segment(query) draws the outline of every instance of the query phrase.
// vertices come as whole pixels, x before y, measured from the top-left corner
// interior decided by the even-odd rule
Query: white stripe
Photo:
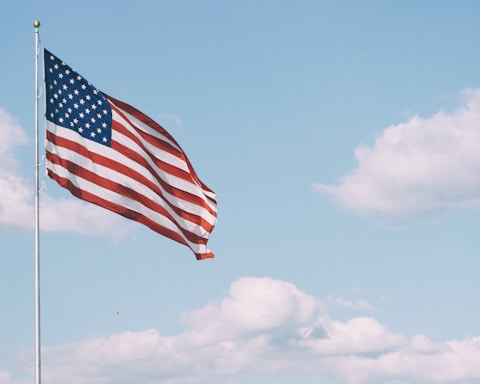
[[[89,158],[87,158],[76,152],[62,147],[57,146],[54,151],[60,158],[67,159],[73,163],[94,173],[99,176],[115,182],[133,190],[158,204],[164,208],[182,228],[203,237],[208,237],[209,232],[197,224],[179,216],[172,209],[169,205],[165,203],[164,199],[145,185],[130,177],[111,168],[95,163]],[[175,206],[178,201],[192,209],[188,211],[205,219],[209,224],[215,224],[216,220],[207,210],[200,206],[171,197]]]
[[[111,148],[88,139],[80,139],[83,146],[90,152],[96,153],[122,164],[141,174],[159,187],[172,204],[178,205],[180,208],[193,213],[198,212],[195,210],[189,210],[188,205],[176,204],[177,197],[173,196],[164,190],[148,169],[117,151]],[[143,157],[162,180],[169,185],[180,190],[187,192],[202,199],[210,208],[216,211],[216,205],[205,198],[205,191],[199,186],[167,173],[161,170],[137,144],[126,137],[115,132],[117,139],[121,137],[126,146],[137,152]],[[79,142],[79,135],[73,130],[59,126],[47,120],[47,130],[58,136],[74,142]],[[47,149],[52,151],[55,144],[47,142]],[[185,200],[178,201],[188,203]],[[161,152],[157,148],[156,152]]]
[[[125,114],[126,118],[131,121],[131,124],[139,129],[152,136],[156,137],[161,140],[168,143],[175,148],[180,152],[184,152],[178,145],[178,144],[173,141],[168,137],[162,134],[157,130],[144,123],[123,109],[119,106],[112,100],[106,96],[109,102],[114,105]],[[118,114],[112,108],[112,113]],[[139,111],[139,113],[144,114]],[[117,118],[114,119],[117,120]]]
[[[167,152],[145,141],[136,130],[138,127],[132,125],[120,115],[116,112],[112,110],[112,118],[123,126],[142,142],[147,149],[152,149],[150,153],[156,155],[161,152],[161,156],[155,156],[160,160],[170,164],[186,172],[189,172],[188,166],[183,160],[178,157]],[[140,149],[135,142],[131,140],[127,137],[122,135],[116,130],[112,130],[112,139],[130,148],[133,144],[137,149],[134,150],[137,152],[143,152],[143,149]]]
[[[189,247],[196,253],[201,254],[210,252],[206,246],[202,244],[193,243],[186,238],[184,234],[180,231],[172,221],[157,212],[146,207],[138,201],[125,197],[94,183],[70,173],[67,169],[52,163],[49,163],[47,168],[60,177],[66,178],[74,185],[78,188],[99,197],[100,198],[114,203],[131,210],[137,212],[158,224],[176,233],[183,238]]]
[[[148,155],[136,142],[114,130],[112,133],[112,139],[118,142],[140,154],[163,180],[167,183],[179,189],[201,198],[209,205],[212,210],[216,211],[216,205],[211,203],[208,199],[204,199],[206,195],[215,200],[215,194],[208,190],[204,190],[196,181],[192,176],[192,183],[176,176],[166,172],[160,168],[152,161]],[[190,174],[190,171],[186,162],[176,156],[172,155],[153,145],[147,142],[135,131],[135,127],[130,126],[129,123],[122,118],[115,111],[113,116],[118,117],[117,121],[123,125],[128,130],[139,139],[146,148],[151,148],[150,154],[154,154],[156,158]],[[132,168],[138,164],[133,162]]]
[[[148,148],[152,146],[151,144],[143,140],[140,135],[136,131],[137,129],[145,132],[150,135],[155,137],[162,141],[167,142],[187,157],[183,150],[174,142],[168,137],[162,134],[148,125],[139,120],[135,117],[117,106],[119,108],[129,121],[126,120],[115,111],[112,108],[112,118],[120,123],[133,134],[141,140]],[[186,162],[174,156],[176,160],[180,162],[170,161],[168,162],[178,168],[190,173],[190,170]],[[199,186],[210,198],[214,199],[216,198],[216,194],[209,190],[205,190]],[[157,147],[153,146],[156,150],[151,151],[152,155],[159,152]],[[156,157],[159,159],[165,161],[164,157]],[[161,153],[165,153],[163,150]],[[115,104],[111,101],[112,104]]]

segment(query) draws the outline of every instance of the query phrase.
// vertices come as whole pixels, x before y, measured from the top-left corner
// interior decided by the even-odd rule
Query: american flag
[[[46,93],[46,154],[48,175],[77,197],[100,206],[143,224],[155,231],[190,248],[198,259],[213,258],[213,254],[207,247],[207,241],[216,223],[217,214],[216,194],[199,179],[186,155],[178,144],[163,127],[133,107],[102,92],[48,50],[44,49]]]

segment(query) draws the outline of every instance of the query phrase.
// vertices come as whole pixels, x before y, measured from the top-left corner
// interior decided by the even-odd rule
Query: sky
[[[42,378],[45,383],[232,384],[281,383],[352,384],[377,383],[405,384],[480,383],[480,308],[478,304],[480,257],[480,48],[479,1],[272,1],[186,1],[118,1],[0,0],[0,133],[0,384],[26,384],[34,381],[34,86],[35,44],[33,20],[41,20],[40,42],[101,90],[141,110],[165,127],[184,149],[201,179],[218,194],[218,221],[208,244],[216,258],[198,262],[190,250],[136,223],[78,199],[49,179],[41,162],[40,238]]]

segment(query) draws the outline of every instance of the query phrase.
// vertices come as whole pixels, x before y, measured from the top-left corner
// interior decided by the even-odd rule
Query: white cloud
[[[224,300],[184,314],[183,319],[187,327],[183,333],[175,336],[164,336],[154,329],[137,332],[127,332],[64,345],[44,347],[43,362],[44,381],[52,384],[69,383],[134,383],[145,384],[162,383],[191,384],[252,382],[252,378],[273,377],[308,373],[340,383],[357,384],[399,380],[403,383],[471,383],[480,381],[480,337],[472,337],[464,340],[434,343],[425,336],[419,335],[409,339],[404,334],[392,332],[372,317],[355,317],[345,322],[333,319],[325,312],[323,304],[317,299],[299,290],[291,283],[265,278],[242,278],[233,282]],[[0,375],[0,384],[20,384],[6,371]]]
[[[308,322],[320,309],[319,304],[314,298],[300,291],[292,284],[266,278],[261,279],[255,278],[243,278],[233,283],[230,289],[230,295],[222,301],[220,305],[211,304],[199,310],[184,314],[183,321],[189,325],[188,337],[199,334],[206,337],[206,330],[211,331],[210,337],[212,341],[241,337],[252,332],[267,331],[279,328],[303,324]]]
[[[183,123],[181,117],[178,116],[178,115],[171,113],[162,113],[158,115],[159,119],[166,119],[172,121],[176,126],[181,127],[182,127]]]
[[[60,232],[64,231],[80,233],[86,235],[103,237],[115,242],[127,239],[133,239],[135,236],[135,230],[133,224],[115,214],[95,205],[84,203],[79,200],[63,198],[55,199],[45,193],[41,194],[40,214],[41,228],[44,230],[54,232]]]
[[[418,336],[401,348],[377,356],[373,358],[367,358],[357,355],[329,358],[330,365],[329,370],[332,375],[343,382],[355,384],[376,381],[383,382],[389,379],[401,379],[410,383],[477,383],[480,378],[480,367],[477,362],[480,357],[480,338],[471,338],[461,341],[453,341],[436,344],[427,341],[431,346],[429,350],[416,350],[414,346],[417,338],[424,338],[424,336]]]
[[[13,155],[14,149],[18,146],[27,144],[28,140],[27,136],[18,123],[7,111],[0,107],[0,123],[2,134],[2,139],[0,142],[0,160],[2,164],[2,168],[15,168],[18,164],[18,163]]]
[[[0,107],[0,130],[2,133],[2,140],[0,140],[0,162],[2,165],[0,168],[0,225],[6,225],[7,229],[10,225],[17,226],[21,225],[29,220],[32,221],[32,211],[28,203],[33,194],[33,189],[29,187],[27,182],[18,173],[19,163],[16,159],[15,154],[15,149],[19,146],[24,145],[28,143],[28,139],[25,133],[20,126],[8,112]]]
[[[464,91],[465,105],[452,114],[440,112],[429,118],[415,117],[404,123],[386,128],[376,139],[372,147],[361,146],[354,150],[358,165],[352,172],[342,177],[337,185],[315,184],[315,189],[333,198],[339,205],[366,215],[375,215],[397,219],[407,219],[420,215],[452,209],[473,208],[480,209],[480,180],[477,176],[480,172],[480,89]]]
[[[2,134],[2,141],[0,141],[0,161],[2,165],[0,169],[0,231],[23,230],[32,230],[34,223],[34,192],[33,183],[27,180],[20,171],[20,164],[14,155],[17,148],[28,143],[27,136],[21,127],[8,112],[0,107],[0,130]],[[40,195],[40,223],[42,230],[51,231],[68,231],[91,235],[102,236],[115,241],[125,238],[132,238],[134,234],[133,226],[124,219],[110,212],[93,205],[84,203],[76,199],[54,199],[43,190]]]
[[[373,308],[372,307],[368,301],[364,299],[357,299],[355,300],[347,299],[340,297],[327,296],[326,300],[328,301],[326,302],[333,304],[334,306],[360,310],[370,310]]]

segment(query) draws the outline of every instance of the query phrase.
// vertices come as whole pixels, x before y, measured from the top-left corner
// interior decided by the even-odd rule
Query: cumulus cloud
[[[360,146],[354,151],[358,165],[352,172],[340,178],[337,185],[315,184],[315,189],[329,196],[340,205],[362,214],[401,219],[409,219],[419,215],[433,213],[451,209],[480,208],[480,181],[477,176],[480,171],[480,89],[465,91],[463,95],[465,101],[464,106],[451,114],[440,112],[428,118],[415,117],[406,122],[386,128],[376,139],[372,146]]]
[[[212,341],[233,338],[240,338],[251,332],[267,331],[280,328],[307,323],[319,309],[318,304],[314,298],[300,291],[292,284],[269,279],[244,278],[233,283],[230,289],[230,295],[222,301],[220,305],[212,304],[199,310],[184,314],[183,321],[190,327],[186,335],[190,338],[194,338],[198,335],[206,336],[206,329],[211,332],[208,336]]]
[[[176,336],[164,336],[154,329],[137,332],[127,332],[64,345],[44,347],[43,362],[44,380],[52,384],[69,383],[136,383],[145,384],[162,383],[191,384],[252,382],[252,377],[259,382],[264,378],[308,373],[322,379],[329,379],[339,383],[358,384],[399,380],[403,383],[453,383],[478,382],[480,378],[480,337],[472,337],[464,340],[435,343],[422,334],[409,339],[403,334],[390,331],[376,319],[369,316],[355,317],[345,321],[333,319],[326,312],[322,301],[301,291],[291,283],[267,278],[242,278],[232,283],[226,298],[182,315],[186,330]],[[18,384],[7,371],[0,374],[0,384]]]
[[[343,297],[338,297],[328,296],[326,299],[328,303],[338,307],[342,307],[351,309],[364,310],[370,310],[373,308],[372,307],[369,302],[365,299],[358,299],[354,300],[342,298]]]
[[[16,159],[16,150],[29,142],[27,136],[19,124],[7,111],[0,107],[0,129],[2,136],[0,143],[0,161],[2,165],[0,169],[0,231],[25,230],[31,230],[34,225],[34,193],[33,182],[29,181],[21,172],[20,162]],[[68,231],[91,235],[102,236],[115,241],[125,238],[131,238],[135,235],[132,225],[114,214],[91,204],[86,204],[74,199],[61,198],[57,199],[50,196],[43,190],[40,196],[40,224],[42,230],[51,231]]]
[[[33,188],[29,188],[28,184],[18,172],[19,164],[15,156],[15,149],[20,146],[28,143],[27,136],[20,126],[9,113],[0,107],[0,130],[2,133],[2,140],[0,140],[0,162],[2,165],[0,168],[0,221],[3,225],[8,224],[16,226],[20,225],[28,220],[32,221],[32,211],[29,206],[28,201],[31,197]]]

